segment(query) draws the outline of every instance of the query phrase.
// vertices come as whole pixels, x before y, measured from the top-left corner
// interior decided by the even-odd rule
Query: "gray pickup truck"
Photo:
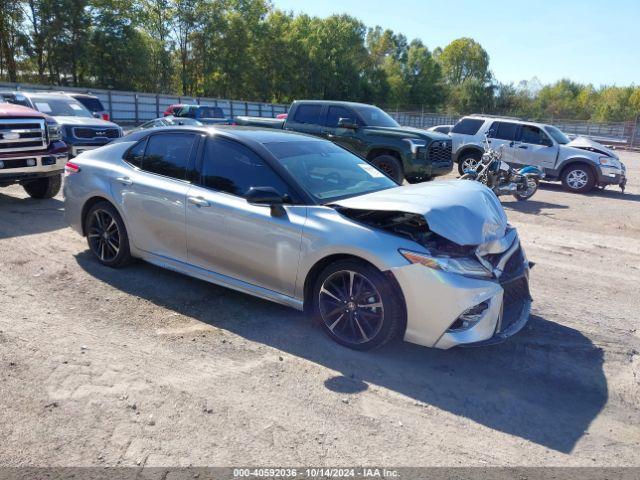
[[[281,129],[308,134],[328,139],[354,153],[372,164],[400,183],[406,179],[410,183],[425,181],[437,176],[449,173],[452,169],[452,143],[448,136],[435,132],[400,126],[393,118],[377,107],[365,104],[346,102],[316,100],[294,101],[291,106],[286,119],[276,119],[253,117],[236,117],[235,122],[239,125]]]

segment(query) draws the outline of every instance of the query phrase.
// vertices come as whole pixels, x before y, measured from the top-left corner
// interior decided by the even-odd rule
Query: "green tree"
[[[459,85],[469,78],[476,79],[482,83],[486,83],[490,80],[489,63],[489,56],[479,43],[470,38],[461,38],[453,41],[441,51],[438,51],[437,58],[442,67],[442,72],[446,80],[453,85]]]

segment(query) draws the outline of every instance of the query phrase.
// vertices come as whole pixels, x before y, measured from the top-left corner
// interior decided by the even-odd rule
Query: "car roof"
[[[323,100],[297,100],[293,102],[297,104],[301,103],[320,104],[324,104],[332,106],[357,107],[366,107],[368,108],[373,107],[377,107],[374,105],[362,103],[345,101]]]
[[[258,144],[279,143],[301,141],[309,141],[326,142],[327,140],[301,133],[267,128],[251,127],[226,125],[206,126],[182,125],[183,126],[160,127],[148,129],[133,133],[121,138],[124,141],[136,141],[145,136],[154,133],[167,133],[184,131],[197,132],[201,132],[210,135],[220,134],[220,135],[228,138],[235,139],[246,144]]]
[[[514,123],[516,122],[520,124],[541,127],[551,126],[548,124],[542,123],[525,120],[517,117],[488,115],[475,114],[464,117],[465,118],[472,118],[479,119],[487,121],[489,120],[505,122],[510,122]]]

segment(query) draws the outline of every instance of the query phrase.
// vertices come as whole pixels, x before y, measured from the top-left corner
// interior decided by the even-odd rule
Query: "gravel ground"
[[[517,226],[529,257],[536,265],[532,273],[533,315],[526,329],[506,343],[493,347],[439,351],[399,342],[374,352],[358,353],[337,346],[299,312],[141,263],[116,272],[98,265],[88,253],[85,240],[65,226],[62,200],[31,201],[18,186],[0,190],[0,465],[16,466],[144,465],[148,466],[251,465],[536,466],[640,466],[640,316],[640,154],[623,154],[631,179],[624,197],[616,188],[583,196],[564,193],[557,184],[546,185],[528,202],[503,201],[511,222]]]

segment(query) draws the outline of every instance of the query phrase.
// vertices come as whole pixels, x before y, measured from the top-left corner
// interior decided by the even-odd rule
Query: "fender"
[[[473,151],[480,153],[481,156],[485,153],[483,148],[477,145],[473,144],[466,144],[464,145],[463,145],[455,152],[453,156],[454,156],[453,161],[457,163],[458,163],[459,158],[464,154],[468,152]]]
[[[545,177],[545,175],[543,171],[534,166],[528,166],[521,168],[518,172],[519,174],[532,177],[537,177],[541,179]]]

